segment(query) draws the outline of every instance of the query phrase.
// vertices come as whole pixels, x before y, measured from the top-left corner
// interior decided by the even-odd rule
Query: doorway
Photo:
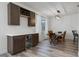
[[[46,39],[47,27],[47,23],[46,19],[42,17],[41,20],[41,29],[42,39]]]

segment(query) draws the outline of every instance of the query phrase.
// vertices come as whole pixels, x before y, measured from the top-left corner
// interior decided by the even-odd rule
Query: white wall
[[[67,32],[66,39],[73,39],[72,30],[75,30],[73,29],[78,30],[79,30],[79,22],[78,24],[79,20],[79,14],[71,14],[73,15],[68,15],[61,18],[62,19],[57,19],[54,17],[50,18],[49,21],[49,30],[53,30],[54,32],[61,31],[65,31],[66,29]]]
[[[7,16],[8,18],[7,13],[7,4],[9,3],[7,3],[3,2],[5,3],[0,3],[0,9],[1,7],[0,12],[0,54],[7,52],[7,39],[6,34],[21,34],[34,33],[36,32],[36,28],[34,27],[28,27],[27,22],[27,17],[20,17],[20,26],[12,26],[8,25],[8,20]]]

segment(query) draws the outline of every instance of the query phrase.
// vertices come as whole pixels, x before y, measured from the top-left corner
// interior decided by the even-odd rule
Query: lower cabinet
[[[10,54],[16,54],[17,53],[25,50],[25,43],[26,39],[25,41],[25,35],[21,35],[17,36],[7,36],[7,41],[8,45],[7,43],[7,49]]]
[[[20,52],[25,50],[27,46],[28,47],[33,47],[37,45],[38,45],[39,39],[39,34],[37,33],[32,34],[20,35],[15,36],[7,35],[7,47],[8,53],[12,54],[12,55]],[[27,44],[28,43],[30,44]]]

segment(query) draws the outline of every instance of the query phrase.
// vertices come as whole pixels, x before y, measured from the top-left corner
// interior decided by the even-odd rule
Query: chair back
[[[51,40],[53,33],[52,31],[48,31],[49,40],[50,38]]]
[[[64,31],[63,36],[63,41],[65,41],[66,31]]]
[[[72,30],[73,36],[77,36],[78,38],[78,34],[76,30]]]
[[[48,31],[48,33],[52,34],[54,32],[52,31]]]

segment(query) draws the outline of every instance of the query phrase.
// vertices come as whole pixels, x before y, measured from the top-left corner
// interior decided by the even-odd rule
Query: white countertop
[[[25,34],[5,34],[8,36],[14,36],[23,35],[27,35]]]
[[[5,34],[8,36],[14,36],[23,35],[32,34],[36,34],[34,33],[16,33],[18,34],[15,33],[13,34]]]

